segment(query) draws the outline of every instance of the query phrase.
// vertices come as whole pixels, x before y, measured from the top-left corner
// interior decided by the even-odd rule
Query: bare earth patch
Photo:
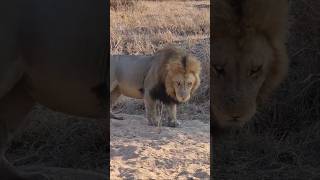
[[[157,127],[152,127],[147,125],[147,120],[141,115],[129,115],[121,114],[126,119],[121,121],[112,119],[110,126],[111,131],[110,154],[111,161],[110,174],[112,179],[185,179],[189,178],[198,179],[209,179],[210,163],[210,149],[209,138],[210,132],[209,125],[197,120],[183,121],[181,128]]]

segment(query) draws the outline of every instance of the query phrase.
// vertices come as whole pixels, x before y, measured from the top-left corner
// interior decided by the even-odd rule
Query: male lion
[[[31,119],[26,117],[34,105],[39,103],[53,110],[79,116],[96,118],[100,120],[107,136],[109,129],[106,125],[107,114],[105,110],[105,105],[108,100],[106,94],[108,90],[106,79],[107,66],[101,66],[108,61],[105,57],[106,43],[106,10],[104,1],[79,0],[75,1],[69,0],[31,0],[27,2],[19,0],[12,0],[8,1],[1,1],[0,10],[0,132],[0,180],[31,180],[48,179],[47,175],[39,173],[29,173],[18,170],[5,157],[6,151],[15,135],[20,133],[29,123]]]
[[[286,0],[218,0],[213,3],[213,50],[212,67],[213,73],[211,77],[212,90],[210,95],[213,99],[211,106],[215,121],[215,127],[241,126],[251,119],[256,111],[256,106],[265,100],[268,96],[283,80],[287,73],[288,65],[288,61],[285,43],[287,27],[288,1]]]
[[[146,113],[149,125],[156,125],[161,118],[157,112],[157,101],[159,101],[168,107],[169,115],[168,123],[163,125],[174,127],[179,126],[179,123],[176,118],[176,105],[180,103],[187,102],[194,93],[200,84],[200,77],[201,65],[199,61],[194,57],[185,53],[178,49],[174,48],[166,48],[151,56],[130,56],[120,55],[112,56],[110,60],[110,92],[111,104],[112,106],[121,94],[130,97],[140,99],[144,99],[146,109]]]

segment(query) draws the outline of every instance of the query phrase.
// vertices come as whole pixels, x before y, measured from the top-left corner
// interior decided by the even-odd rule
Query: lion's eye
[[[214,68],[217,74],[220,75],[224,75],[225,74],[225,70],[223,66],[215,65],[214,64]]]
[[[256,76],[262,69],[262,65],[255,67],[249,71],[249,76]]]

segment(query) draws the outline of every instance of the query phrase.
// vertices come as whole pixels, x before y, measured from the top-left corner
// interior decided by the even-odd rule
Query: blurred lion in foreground
[[[163,125],[172,127],[176,127],[180,125],[176,118],[176,104],[187,102],[198,88],[200,84],[200,78],[201,64],[196,58],[176,48],[166,48],[159,51],[154,56],[143,56],[121,55],[111,56],[110,61],[110,92],[111,104],[112,106],[121,94],[130,97],[138,99],[144,99],[147,118],[150,125],[157,125],[160,123],[161,115],[159,112],[159,105],[164,104],[168,108],[169,114],[169,121]],[[121,117],[117,117],[111,113],[111,117],[118,119],[122,119]]]
[[[211,108],[214,115],[214,128],[218,129],[222,127],[239,126],[243,125],[252,118],[256,111],[256,107],[267,99],[274,89],[283,81],[286,76],[288,68],[288,61],[287,52],[285,44],[287,30],[288,0],[216,0],[213,4],[213,50],[211,68],[212,68],[211,81]]]

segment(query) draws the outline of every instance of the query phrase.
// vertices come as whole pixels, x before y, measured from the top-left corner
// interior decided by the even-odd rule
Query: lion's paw
[[[171,127],[181,127],[181,122],[177,120],[175,121],[169,121],[166,125],[166,126]]]
[[[157,126],[157,123],[156,123],[152,121],[148,121],[148,125],[151,126]]]

